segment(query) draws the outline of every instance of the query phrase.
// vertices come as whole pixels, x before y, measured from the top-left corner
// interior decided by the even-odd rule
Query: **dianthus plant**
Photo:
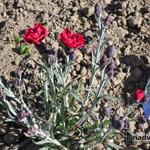
[[[5,121],[13,121],[26,128],[25,135],[31,138],[34,143],[41,146],[39,148],[46,150],[59,149],[66,150],[81,149],[90,150],[102,143],[105,148],[112,147],[117,149],[122,148],[111,141],[125,126],[125,119],[117,118],[117,116],[113,115],[111,106],[104,105],[106,103],[112,103],[114,100],[112,96],[106,94],[105,90],[113,76],[115,67],[113,57],[115,50],[113,43],[109,41],[104,53],[102,53],[106,42],[105,33],[113,18],[109,15],[103,23],[101,19],[102,8],[98,3],[95,7],[95,17],[98,23],[99,29],[99,40],[98,47],[92,51],[91,72],[91,78],[89,83],[84,86],[81,79],[77,79],[78,83],[73,84],[70,75],[72,68],[74,62],[69,55],[65,54],[65,63],[58,61],[57,52],[54,48],[49,51],[47,63],[43,67],[43,84],[40,89],[34,97],[38,97],[42,102],[44,109],[42,115],[35,111],[33,111],[29,103],[27,103],[28,97],[24,95],[26,92],[23,85],[24,80],[19,71],[18,86],[18,92],[12,92],[11,88],[7,88],[0,80],[0,96],[1,100],[0,102],[4,108],[6,108],[9,118]],[[97,110],[96,111],[97,105],[102,107]],[[95,79],[99,82],[95,86]],[[11,103],[10,99],[13,99],[13,103]],[[73,50],[71,55],[74,55]],[[108,102],[107,99],[112,100]],[[14,106],[14,103],[18,104]]]

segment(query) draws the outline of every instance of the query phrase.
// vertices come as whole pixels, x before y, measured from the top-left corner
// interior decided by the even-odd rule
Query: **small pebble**
[[[81,70],[81,76],[86,76],[87,75],[87,71],[85,67],[84,66]]]

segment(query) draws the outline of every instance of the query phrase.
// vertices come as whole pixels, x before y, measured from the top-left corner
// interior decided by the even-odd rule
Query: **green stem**
[[[52,144],[56,145],[60,147],[64,150],[69,150],[63,146],[60,142],[55,139],[53,139],[48,136],[41,130],[37,133],[41,136],[39,137],[43,137],[41,138],[45,139],[45,141],[49,141],[50,144]]]
[[[124,117],[125,118],[131,114],[133,110],[141,104],[142,103],[136,103],[138,104],[134,104],[136,105],[131,108],[132,109],[127,108],[127,111]]]
[[[78,127],[82,125],[82,123],[86,121],[91,114],[93,110],[96,105],[101,99],[99,96],[101,94],[102,90],[103,89],[105,84],[107,80],[106,79],[102,81],[98,89],[96,96],[96,98],[95,98],[93,103],[91,107],[86,114],[83,115],[77,123],[77,125]]]
[[[100,50],[103,44],[104,37],[106,29],[106,27],[104,27],[101,33],[99,41],[98,47],[96,51],[96,57],[95,61],[93,65],[95,65],[91,68],[93,68],[92,71],[92,76],[89,88],[89,92],[88,92],[84,102],[85,107],[87,104],[87,103],[89,96],[91,93],[92,84],[93,84],[97,70],[96,72],[97,67],[96,69],[97,65],[97,62],[100,60],[98,60],[100,56]]]
[[[100,143],[104,143],[102,142],[107,138],[105,137],[109,137],[107,136],[112,133],[111,132],[108,128],[108,130],[100,140],[99,142],[98,140],[96,144]]]

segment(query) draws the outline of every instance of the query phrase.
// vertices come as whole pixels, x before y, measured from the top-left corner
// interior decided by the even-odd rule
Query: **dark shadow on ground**
[[[136,55],[126,55],[128,56],[123,56],[125,57],[120,58],[121,63],[125,64],[127,67],[128,68],[124,71],[129,71],[129,73],[130,75],[125,79],[124,84],[123,93],[124,93],[123,97],[125,98],[125,102],[127,105],[128,100],[127,93],[131,94],[132,93],[137,89],[144,89],[146,85],[148,80],[150,77],[150,64],[148,64],[148,61],[146,57],[144,56],[140,56],[140,57]],[[131,105],[133,102],[135,101],[131,101]]]

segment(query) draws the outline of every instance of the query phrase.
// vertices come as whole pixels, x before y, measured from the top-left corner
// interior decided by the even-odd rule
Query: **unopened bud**
[[[105,25],[106,26],[112,25],[111,24],[113,20],[113,17],[110,15],[106,18]]]
[[[22,75],[23,71],[19,69],[17,69],[15,73],[16,78],[14,80],[14,84],[16,87],[21,86],[22,82]]]
[[[107,65],[108,60],[106,55],[104,54],[100,60],[100,68],[103,69],[105,65]]]
[[[53,48],[49,50],[48,53],[48,64],[50,65],[54,64],[57,60],[57,50]]]
[[[15,71],[16,77],[17,78],[19,78],[20,79],[22,75],[23,71],[19,69],[17,69],[16,73]]]
[[[114,70],[109,70],[111,71],[107,71],[109,72],[107,73],[110,79],[112,79],[114,76]]]
[[[114,45],[110,45],[105,49],[105,53],[108,58],[113,56],[115,53],[116,49]]]
[[[107,69],[107,73],[110,79],[114,76],[114,73],[115,65],[113,60],[108,66]]]
[[[17,121],[20,123],[23,123],[25,118],[26,118],[27,114],[25,110],[21,110],[17,117]]]
[[[27,133],[25,133],[26,136],[31,137],[35,136],[37,132],[37,128],[33,127],[29,127],[31,128],[28,128]]]
[[[69,52],[68,52],[70,60],[72,60],[72,61],[76,59],[76,51],[71,51]]]
[[[99,18],[101,16],[102,10],[102,6],[101,5],[97,3],[95,6],[95,12],[94,12],[97,17]]]
[[[109,71],[110,70],[114,70],[115,68],[115,64],[113,60],[108,66]]]
[[[102,108],[102,112],[104,116],[109,116],[112,112],[112,108],[109,106],[105,106]]]
[[[125,121],[120,118],[119,118],[115,116],[113,116],[111,121],[112,123],[112,127],[113,127],[118,130],[120,130],[124,129],[126,124]]]
[[[22,83],[20,79],[16,78],[14,81],[14,85],[17,87],[21,86],[21,82]]]

